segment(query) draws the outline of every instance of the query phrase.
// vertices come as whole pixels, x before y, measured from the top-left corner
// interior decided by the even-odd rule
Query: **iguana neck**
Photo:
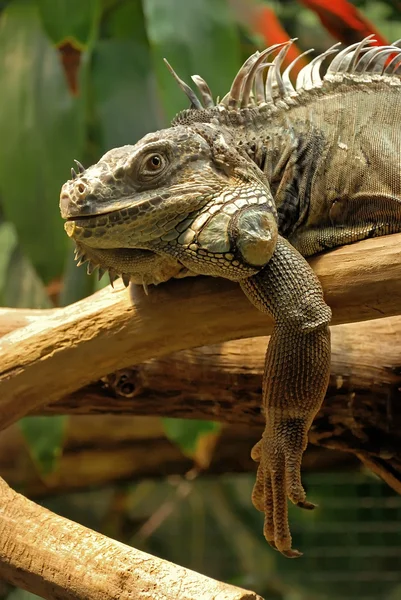
[[[261,123],[257,118],[253,123],[239,127],[232,126],[227,128],[231,137],[235,140],[238,149],[242,150],[255,162],[265,175],[270,185],[278,211],[280,232],[286,236],[291,235],[307,216],[311,193],[313,175],[319,163],[319,157],[323,149],[324,141],[321,133],[315,130],[308,120],[291,123],[286,113],[279,121],[276,114],[272,119],[264,119]]]

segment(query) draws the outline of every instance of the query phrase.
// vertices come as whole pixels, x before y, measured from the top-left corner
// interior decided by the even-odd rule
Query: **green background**
[[[190,83],[190,75],[197,72],[207,80],[215,96],[225,95],[241,62],[264,43],[237,8],[249,9],[251,3],[222,0],[12,0],[0,3],[0,306],[42,308],[72,303],[106,284],[74,266],[72,245],[65,234],[58,206],[59,192],[76,158],[88,167],[112,147],[134,143],[147,132],[166,126],[178,111],[187,107],[187,101],[161,60],[166,57],[183,79]],[[295,510],[292,517],[297,544],[310,550],[302,562],[285,560],[267,547],[262,537],[260,517],[249,503],[253,475],[196,480],[184,499],[177,489],[178,483],[147,481],[43,499],[45,504],[56,511],[121,540],[220,579],[254,589],[267,598],[291,600],[351,598],[395,600],[401,597],[401,500],[372,476],[358,473],[338,475],[311,475],[305,479],[324,508],[306,516]],[[20,424],[37,469],[44,474],[52,473],[62,450],[67,418],[25,418]],[[324,50],[335,41],[322,25],[316,13],[295,0],[268,2],[291,37],[299,37],[298,48]],[[397,1],[368,2],[354,2],[389,41],[401,37],[401,13]],[[218,431],[216,424],[165,419],[165,433],[190,456],[201,436]],[[150,536],[141,535],[142,526],[168,502],[171,508],[166,519]],[[29,593],[3,588],[0,596],[15,600],[33,597]],[[123,494],[126,510],[113,514],[113,497]]]

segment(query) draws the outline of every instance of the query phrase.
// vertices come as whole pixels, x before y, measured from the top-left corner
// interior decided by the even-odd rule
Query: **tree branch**
[[[2,502],[0,514],[0,579],[39,595],[48,600],[100,600],[128,599],[145,600],[156,598],[160,600],[208,600],[213,597],[222,600],[263,600],[257,594],[214,580],[182,567],[127,546],[48,511],[10,489],[4,481],[0,479],[0,494]]]
[[[43,320],[33,319],[31,324],[0,338],[0,424],[3,428],[19,418],[43,405],[57,400],[113,371],[179,350],[244,337],[270,334],[272,324],[267,317],[253,308],[237,286],[228,281],[203,278],[190,279],[181,281],[173,281],[151,290],[149,298],[145,296],[140,288],[132,285],[131,296],[125,291],[107,289],[68,307],[54,310]],[[363,241],[314,258],[311,263],[323,285],[327,301],[333,309],[333,324],[359,321],[401,313],[399,299],[401,292],[401,234],[386,237]],[[9,314],[6,309],[2,311],[3,320]]]
[[[44,414],[74,412],[115,412],[119,414],[141,414],[217,420],[239,426],[263,426],[263,417],[260,411],[261,382],[268,337],[227,342],[220,345],[184,351],[140,364],[107,377],[107,386],[100,382],[82,389],[56,403],[40,409]],[[352,452],[397,491],[401,494],[401,315],[359,323],[340,325],[332,328],[332,359],[330,383],[324,404],[315,420],[309,435],[310,442],[333,449]],[[237,432],[239,444],[242,437]]]
[[[260,412],[261,383],[268,337],[261,337],[234,341],[178,352],[120,370],[53,403],[39,408],[34,414],[86,414],[146,415],[216,420],[237,425],[263,425],[263,418]],[[353,404],[347,407],[348,414],[357,398],[372,403],[384,403],[391,399],[393,406],[392,417],[401,403],[401,315],[359,323],[340,325],[331,328],[332,336],[332,361],[330,382],[322,414],[330,414],[338,409],[338,397],[342,396],[347,399],[353,393]]]

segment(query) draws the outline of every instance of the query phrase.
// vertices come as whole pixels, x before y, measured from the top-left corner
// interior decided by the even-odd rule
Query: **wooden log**
[[[127,291],[106,289],[68,307],[55,310],[46,319],[35,322],[0,338],[0,427],[5,427],[24,415],[39,407],[54,401],[113,371],[179,350],[233,339],[270,334],[272,323],[268,318],[253,308],[237,286],[228,281],[203,278],[190,279],[181,281],[173,281],[153,289],[147,298],[138,286],[132,286],[130,295]],[[347,323],[400,314],[401,279],[400,275],[401,253],[401,234],[391,236],[367,240],[314,258],[311,263],[322,283],[327,301],[333,310],[333,323]]]
[[[109,376],[107,386],[102,381],[82,389],[56,403],[40,409],[43,414],[61,413],[114,412],[118,414],[142,414],[216,420],[237,425],[262,427],[263,419],[260,411],[261,381],[267,337],[227,342],[219,345],[184,351],[141,364]],[[329,386],[325,401],[313,424],[309,437],[312,443],[333,449],[352,452],[397,491],[401,492],[401,315],[377,320],[332,327],[332,366]]]
[[[261,383],[268,337],[261,337],[234,341],[178,352],[120,370],[53,403],[39,408],[34,414],[120,414],[151,415],[216,420],[228,423],[262,425],[263,418],[260,412],[261,398]],[[396,417],[401,408],[401,316],[332,327],[332,357],[331,376],[327,395],[321,414],[335,413],[334,399],[340,396],[353,397],[353,404],[347,408],[348,413],[358,398],[365,398],[367,402],[380,404],[391,400],[393,405],[392,418]]]
[[[41,322],[46,317],[48,317],[57,312],[58,309],[48,309],[4,308],[0,307],[0,338],[13,331],[31,324]]]
[[[107,384],[101,381],[85,387],[53,404],[40,408],[39,414],[101,415],[114,414],[115,424],[94,419],[70,424],[71,442],[67,443],[61,470],[44,485],[32,475],[31,464],[27,458],[23,459],[17,447],[10,449],[10,439],[16,439],[14,433],[6,432],[7,443],[2,446],[0,438],[0,473],[15,484],[21,485],[22,481],[12,476],[14,461],[22,460],[17,470],[31,493],[40,493],[40,490],[79,487],[81,478],[94,484],[126,477],[155,476],[169,464],[171,471],[185,472],[191,464],[165,440],[155,438],[149,433],[135,444],[135,420],[130,424],[116,415],[156,415],[219,420],[231,424],[218,445],[211,467],[211,472],[250,470],[254,468],[249,458],[249,450],[260,433],[263,421],[260,411],[260,390],[265,350],[269,338],[254,338],[186,351],[149,361],[118,372],[106,378]],[[401,436],[401,317],[391,317],[373,321],[332,327],[332,370],[327,397],[310,433],[310,441],[334,449],[352,451],[396,490],[400,490],[401,469],[400,460]],[[102,452],[104,469],[91,474],[90,461]],[[80,470],[74,467],[79,436],[86,450],[81,457]],[[111,459],[118,457],[119,471],[114,473],[107,469]],[[152,442],[152,462],[143,456],[145,447]],[[310,460],[307,456],[305,468]]]
[[[11,490],[4,481],[0,479],[1,510],[0,515],[0,576],[2,580],[36,594],[48,600],[113,600],[117,598],[124,600],[132,599],[141,600],[208,600],[213,597],[222,600],[263,600],[257,594],[220,582],[120,543],[53,513]]]

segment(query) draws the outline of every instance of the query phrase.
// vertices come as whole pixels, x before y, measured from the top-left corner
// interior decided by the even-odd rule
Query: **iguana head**
[[[79,164],[79,174],[72,170],[72,179],[65,183],[61,191],[60,206],[67,234],[75,240],[78,258],[89,261],[89,270],[97,266],[102,270],[108,270],[136,283],[156,283],[191,273],[220,276],[235,280],[240,280],[256,272],[268,262],[274,250],[277,234],[275,206],[263,174],[249,158],[238,151],[227,133],[223,136],[219,128],[211,124],[200,123],[190,126],[179,125],[147,135],[136,144],[111,150],[104,155],[97,164],[85,169]]]

